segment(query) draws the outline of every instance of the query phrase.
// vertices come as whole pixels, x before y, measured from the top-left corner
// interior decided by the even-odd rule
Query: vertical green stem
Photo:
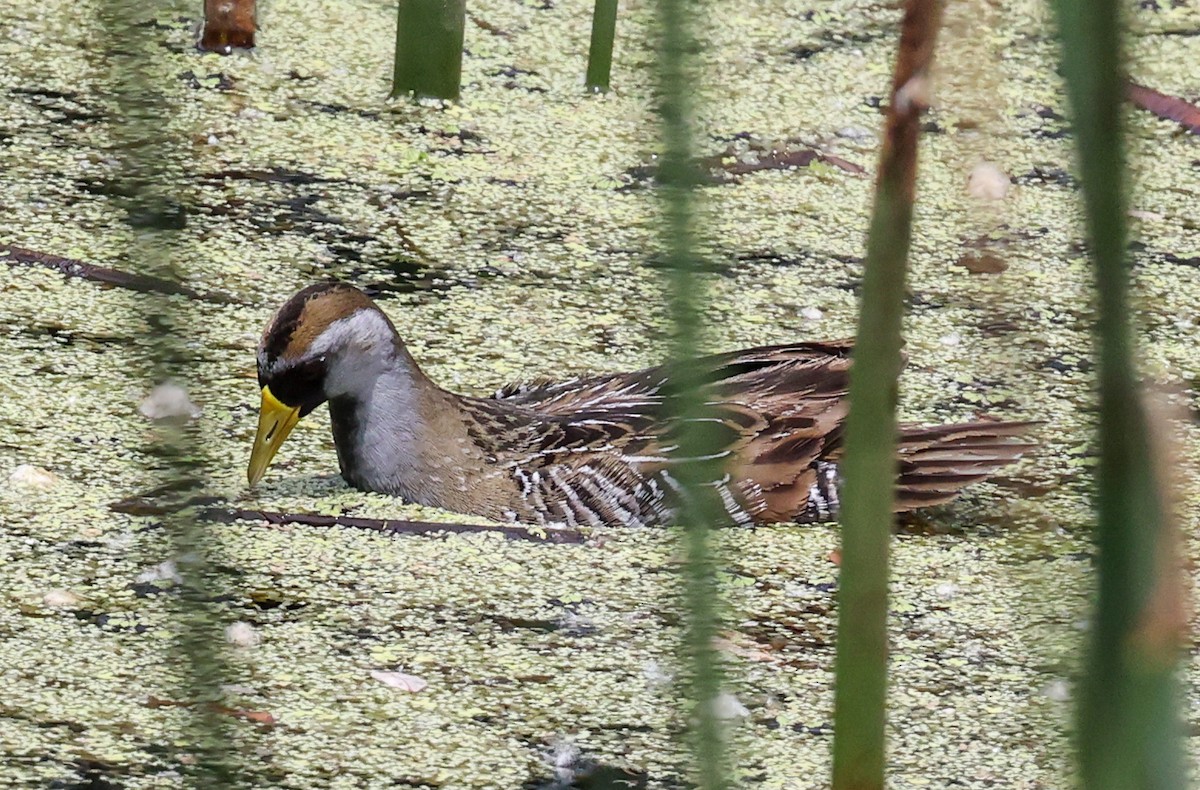
[[[618,4],[618,0],[596,0],[594,9],[586,81],[586,87],[590,92],[601,93],[609,90]]]
[[[713,643],[718,628],[716,563],[709,536],[723,510],[711,483],[722,474],[721,462],[713,457],[721,448],[721,440],[703,419],[709,412],[703,383],[695,366],[687,363],[696,355],[700,340],[705,293],[695,244],[692,189],[698,180],[690,142],[690,54],[696,50],[690,24],[699,7],[684,0],[658,0],[660,34],[658,68],[663,148],[659,172],[664,213],[662,226],[670,314],[674,327],[670,408],[672,412],[677,457],[684,459],[671,471],[686,493],[680,497],[679,521],[683,527],[685,558],[683,578],[686,623],[683,648],[691,702],[689,739],[693,750],[697,785],[704,790],[720,790],[727,787],[724,744],[714,704],[721,689],[721,669]]]
[[[867,255],[850,387],[851,410],[847,421],[841,502],[842,554],[839,588],[833,786],[839,790],[883,787],[885,758],[888,568],[896,468],[895,446],[897,377],[901,364],[901,328],[907,257],[910,242],[920,115],[927,101],[930,66],[941,14],[939,0],[909,0],[903,21],[867,245]]]
[[[182,668],[183,686],[178,693],[194,714],[183,740],[191,786],[206,788],[243,786],[228,717],[221,715],[213,703],[219,699],[226,666],[222,652],[225,636],[212,602],[219,596],[218,584],[208,560],[208,531],[196,518],[186,499],[202,492],[208,460],[195,426],[157,425],[147,451],[149,464],[160,474],[164,533],[181,579],[176,594],[174,665]],[[164,127],[163,119],[179,115],[153,84],[160,49],[153,27],[146,27],[144,5],[134,0],[106,0],[99,10],[108,35],[105,44],[108,89],[118,108],[110,126],[113,155],[120,160],[119,192],[133,236],[127,254],[136,272],[180,283],[185,280],[172,247],[186,219],[186,210],[168,193],[166,184],[179,177],[170,170],[184,163],[187,153]],[[145,296],[145,318],[150,330],[135,352],[143,354],[143,389],[168,381],[187,381],[197,359],[189,345],[189,328],[182,323],[176,307],[181,297]]]
[[[1176,710],[1177,633],[1161,621],[1165,593],[1176,583],[1168,538],[1160,481],[1156,481],[1146,416],[1139,395],[1127,292],[1129,277],[1121,116],[1124,85],[1120,53],[1120,4],[1115,0],[1057,0],[1063,67],[1072,108],[1083,187],[1084,207],[1099,297],[1100,464],[1098,474],[1099,599],[1079,702],[1079,749],[1084,785],[1089,788],[1182,788],[1187,785],[1180,745],[1180,724]]]
[[[392,92],[391,96],[411,95],[451,100],[459,98],[460,90],[465,18],[465,0],[398,0],[398,11]]]

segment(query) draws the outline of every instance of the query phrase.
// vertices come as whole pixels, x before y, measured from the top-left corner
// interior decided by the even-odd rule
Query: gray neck
[[[417,492],[423,478],[420,447],[424,427],[419,407],[421,375],[407,354],[396,354],[381,365],[361,367],[337,377],[341,382],[354,384],[339,393],[331,393],[329,407],[335,443],[343,477],[352,485],[364,490],[401,495],[410,500],[419,499]]]

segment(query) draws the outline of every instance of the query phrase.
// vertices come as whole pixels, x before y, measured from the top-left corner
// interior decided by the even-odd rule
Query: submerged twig
[[[1139,108],[1152,113],[1160,118],[1177,122],[1193,134],[1200,135],[1200,107],[1181,99],[1129,81],[1126,87],[1126,94],[1130,102]]]
[[[863,175],[867,172],[865,168],[842,157],[815,149],[796,139],[789,139],[777,146],[770,146],[758,141],[751,141],[746,149],[740,150],[732,144],[719,153],[694,159],[698,169],[695,176],[700,185],[737,183],[743,176],[765,171],[784,171],[808,167],[816,163],[827,165],[853,175]],[[628,168],[624,174],[634,181],[621,189],[639,188],[643,182],[653,179],[662,182],[658,164],[645,164]]]
[[[11,266],[22,265],[49,268],[68,276],[106,284],[143,293],[153,293],[184,296],[190,299],[226,304],[237,304],[241,301],[222,294],[199,292],[181,284],[149,275],[132,273],[88,263],[80,260],[0,243],[0,260]]]
[[[498,534],[508,539],[555,544],[582,544],[590,537],[580,530],[561,527],[524,528],[516,526],[426,522],[397,519],[380,519],[361,517],[304,514],[238,509],[209,508],[200,514],[204,520],[221,523],[231,523],[235,521],[265,521],[271,525],[292,524],[322,527],[343,527],[370,530],[391,535],[435,535],[439,533],[468,534]]]
[[[720,154],[702,159],[701,163],[705,168],[728,175],[732,181],[740,176],[768,170],[786,170],[807,167],[816,162],[828,165],[854,175],[866,174],[865,168],[841,157],[806,146],[799,140],[789,139],[780,147],[767,147],[760,143],[752,143],[748,152],[756,155],[752,162],[741,159],[738,152],[732,145]]]
[[[266,711],[251,710],[231,707],[217,702],[203,702],[167,699],[150,695],[143,704],[148,708],[192,708],[203,707],[214,714],[248,722],[259,725],[266,729],[271,729],[277,726],[278,722],[274,715]]]
[[[479,28],[495,36],[507,39],[511,39],[513,34],[474,14],[467,12],[467,18]]]

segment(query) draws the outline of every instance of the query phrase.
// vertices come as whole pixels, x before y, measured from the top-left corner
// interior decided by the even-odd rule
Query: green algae
[[[188,142],[163,168],[188,222],[172,239],[193,288],[236,296],[250,307],[172,300],[197,359],[187,385],[213,458],[210,492],[241,507],[454,521],[461,518],[346,489],[320,413],[301,423],[259,490],[243,490],[256,403],[252,349],[270,310],[297,287],[327,275],[392,286],[401,263],[423,269],[418,286],[384,290],[384,305],[430,375],[447,386],[479,394],[517,377],[629,368],[659,361],[664,353],[654,194],[632,174],[659,150],[649,99],[648,8],[623,10],[614,90],[599,98],[581,93],[589,8],[485,3],[471,11],[496,31],[469,27],[462,103],[447,110],[385,102],[395,8],[330,1],[265,7],[257,52],[225,58],[192,50],[193,4],[144,11],[154,74],[170,107],[161,134]],[[1090,301],[1053,40],[1040,2],[1009,3],[998,19],[983,2],[950,5],[931,132],[923,139],[901,416],[912,421],[957,420],[979,413],[1044,419],[1041,451],[1004,481],[978,486],[895,543],[890,771],[896,786],[1068,786],[1070,704],[1059,691],[1074,675],[1089,602]],[[392,538],[361,532],[236,523],[211,527],[228,622],[252,623],[262,643],[234,651],[225,705],[273,715],[274,727],[237,719],[238,742],[258,782],[292,787],[414,785],[514,787],[554,775],[546,756],[565,740],[596,761],[637,768],[663,787],[681,774],[670,673],[678,637],[674,534],[608,530],[584,546],[547,546],[484,536]],[[181,678],[171,654],[169,549],[156,519],[112,512],[107,505],[156,486],[138,403],[154,384],[131,376],[148,361],[148,297],[28,268],[0,269],[4,375],[0,377],[0,473],[29,462],[53,471],[60,483],[43,492],[0,483],[0,557],[7,574],[0,605],[0,751],[6,784],[40,786],[94,772],[131,787],[180,785],[188,764],[179,735],[190,710],[146,703],[169,698]],[[1,12],[0,241],[136,270],[124,207],[113,196],[116,104],[108,94],[96,3],[45,3]],[[829,768],[835,528],[723,532],[720,551],[732,560],[725,650],[734,693],[750,714],[729,732],[740,784],[822,787]],[[714,348],[851,335],[871,177],[814,167],[757,174],[701,191],[706,256],[715,262],[707,337]],[[873,170],[879,113],[869,100],[885,93],[897,15],[864,3],[832,3],[811,14],[779,1],[706,23],[698,124],[713,155],[743,132],[765,141],[796,139]],[[1135,295],[1144,373],[1182,410],[1197,409],[1200,229],[1194,216],[1197,139],[1145,114],[1130,115],[1137,235]],[[1188,94],[1200,20],[1192,7],[1135,12],[1132,76],[1167,93]],[[1198,429],[1181,419],[1180,470],[1190,493],[1180,521],[1196,557]],[[993,161],[1016,181],[999,205],[979,205],[964,189],[977,161]],[[980,237],[1009,264],[1001,275],[972,275],[955,262]],[[401,670],[430,681],[419,694],[398,693],[368,676],[372,669]],[[1186,666],[1187,714],[1195,731],[1200,702],[1194,646]],[[79,596],[69,608],[45,603],[52,589]]]

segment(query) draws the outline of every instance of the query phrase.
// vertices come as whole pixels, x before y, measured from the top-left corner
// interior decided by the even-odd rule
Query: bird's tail
[[[1018,459],[1036,445],[1025,436],[1039,422],[980,422],[924,427],[902,426],[898,445],[899,471],[895,496],[894,512],[904,512],[947,502],[954,498],[963,487],[994,475],[1000,468]]]

